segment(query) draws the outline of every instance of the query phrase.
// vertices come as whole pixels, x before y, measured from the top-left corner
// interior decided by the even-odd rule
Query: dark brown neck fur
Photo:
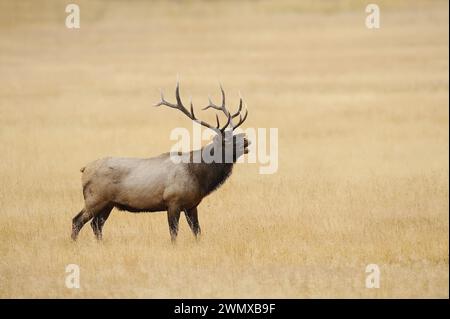
[[[206,163],[202,161],[201,163],[193,163],[193,161],[187,164],[190,172],[195,176],[200,186],[200,190],[203,197],[209,194],[215,190],[225,182],[227,178],[231,175],[234,163]]]
[[[202,196],[206,196],[215,190],[226,181],[226,179],[232,174],[233,163],[188,163],[189,170],[195,175],[200,186]]]

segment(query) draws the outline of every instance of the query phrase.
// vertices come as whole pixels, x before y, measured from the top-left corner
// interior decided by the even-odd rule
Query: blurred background
[[[80,6],[81,29],[65,28],[67,1],[0,1],[0,256],[0,297],[10,297],[426,297],[448,297],[448,1],[379,1],[381,28],[369,29],[365,26],[367,1],[322,1],[264,0],[252,1],[73,1]],[[275,175],[260,175],[256,164],[238,164],[230,180],[200,205],[200,221],[204,232],[202,241],[195,244],[183,220],[178,246],[170,246],[165,214],[130,214],[114,212],[105,227],[103,245],[97,245],[87,224],[76,246],[69,241],[71,218],[83,207],[79,168],[92,160],[106,156],[149,157],[168,151],[174,142],[168,136],[174,127],[193,128],[188,119],[174,110],[151,107],[159,98],[159,88],[164,89],[167,99],[172,100],[178,74],[185,102],[191,95],[197,109],[206,105],[208,94],[219,102],[219,81],[224,85],[231,110],[237,107],[240,91],[250,110],[244,127],[279,128],[279,169]],[[79,263],[82,270],[82,289],[72,291],[64,286],[64,266],[69,263]],[[379,264],[383,277],[380,289],[365,289],[365,265],[372,263]],[[213,112],[198,112],[204,119],[213,120]]]

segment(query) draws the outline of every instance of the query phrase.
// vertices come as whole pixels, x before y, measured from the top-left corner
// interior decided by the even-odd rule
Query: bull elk
[[[197,118],[191,101],[189,111],[183,104],[180,97],[179,83],[177,84],[175,92],[176,104],[166,101],[161,91],[161,101],[154,106],[165,106],[179,110],[193,121],[216,132],[212,142],[198,150],[175,154],[189,160],[185,161],[174,161],[171,157],[174,153],[165,153],[153,158],[127,158],[109,157],[97,160],[82,168],[82,183],[85,206],[72,220],[72,239],[75,240],[84,224],[90,220],[94,234],[99,241],[102,237],[102,229],[111,212],[114,207],[131,212],[148,212],[167,211],[169,229],[172,242],[176,239],[180,214],[184,211],[188,224],[196,238],[200,233],[200,227],[197,208],[203,198],[219,187],[230,175],[234,164],[238,158],[247,153],[249,142],[243,133],[237,134],[232,133],[247,119],[248,111],[242,117],[242,97],[237,112],[231,114],[225,106],[225,92],[221,86],[222,102],[220,106],[214,104],[210,99],[208,104],[203,110],[210,108],[220,111],[226,116],[226,124],[221,127],[217,113],[216,118],[217,125],[213,126]],[[204,159],[204,154],[214,155],[214,152],[220,152],[220,158],[212,161]],[[200,158],[200,161],[194,161],[193,158]],[[238,118],[237,123],[232,123]]]

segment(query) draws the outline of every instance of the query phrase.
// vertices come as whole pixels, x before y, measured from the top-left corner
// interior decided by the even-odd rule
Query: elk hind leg
[[[72,232],[71,236],[72,240],[76,240],[81,229],[87,221],[88,222],[93,216],[93,214],[89,211],[84,208],[72,219]]]
[[[97,239],[97,240],[101,240],[102,238],[102,230],[104,225],[110,214],[113,207],[112,206],[108,206],[103,209],[96,215],[92,219],[90,224]]]
[[[185,212],[186,219],[193,233],[196,238],[201,234],[201,230],[198,219],[198,212],[197,207],[193,207],[195,208],[187,209],[183,212]]]

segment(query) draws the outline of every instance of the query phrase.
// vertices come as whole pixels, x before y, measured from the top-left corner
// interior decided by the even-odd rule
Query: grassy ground
[[[64,1],[10,1],[0,0],[0,297],[389,297],[448,297],[449,208],[448,1],[380,1],[381,29],[371,31],[365,27],[365,1],[305,1],[176,1],[162,2],[78,1],[81,9],[81,30],[65,29]],[[77,244],[70,241],[71,218],[83,207],[79,168],[92,160],[106,155],[148,157],[167,151],[174,143],[168,139],[172,127],[192,127],[188,120],[174,111],[149,107],[159,98],[158,88],[165,88],[168,98],[172,94],[177,73],[181,76],[182,92],[186,99],[191,93],[197,106],[204,105],[209,92],[217,99],[219,79],[228,91],[228,101],[236,106],[239,89],[245,98],[250,112],[246,127],[279,127],[279,171],[274,175],[259,175],[257,164],[239,164],[225,186],[205,199],[199,208],[204,237],[197,243],[193,239],[183,218],[177,246],[171,246],[165,213],[135,215],[114,210],[104,229],[104,243],[97,244],[89,226],[83,229]],[[65,265],[75,263],[81,267],[81,289],[65,288]],[[381,288],[365,289],[365,267],[372,262],[380,265]]]

